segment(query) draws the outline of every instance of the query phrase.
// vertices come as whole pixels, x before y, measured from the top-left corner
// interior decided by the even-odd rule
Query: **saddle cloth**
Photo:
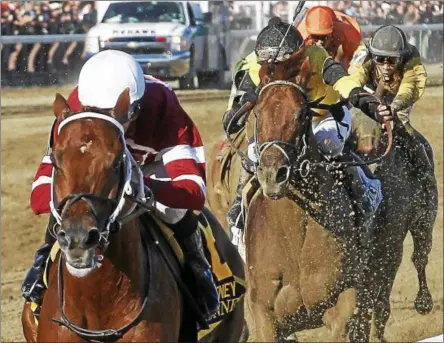
[[[246,292],[245,281],[234,274],[223,256],[219,252],[218,244],[213,233],[215,228],[211,227],[203,212],[198,212],[199,228],[201,230],[205,254],[212,267],[213,276],[216,284],[220,299],[220,305],[219,309],[216,313],[209,321],[209,329],[198,331],[198,338],[199,340],[211,333],[235,308],[236,304],[240,301]],[[175,238],[171,229],[155,216],[151,216],[154,221],[157,225],[157,230],[164,235],[180,265],[184,266],[184,254]],[[60,249],[57,241],[52,248],[51,252],[46,265],[46,269],[44,275],[44,284],[48,288],[48,279],[51,266],[55,260]],[[31,304],[31,309],[35,312],[37,306],[36,304]],[[35,318],[38,324],[37,317]]]

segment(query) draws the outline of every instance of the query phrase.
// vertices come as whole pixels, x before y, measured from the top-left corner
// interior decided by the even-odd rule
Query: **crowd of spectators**
[[[1,1],[1,35],[8,35],[82,34],[87,32],[97,21],[97,12],[95,8],[95,1],[33,1],[9,2]],[[19,74],[36,74],[40,73],[46,77],[53,75],[58,75],[76,70],[82,62],[84,53],[84,46],[83,42],[62,43],[1,45],[1,74],[7,78]],[[361,25],[382,25],[386,24],[405,25],[443,23],[444,1],[338,1],[319,1],[319,4],[327,5],[334,9],[356,18]],[[442,62],[443,31],[428,30],[426,24],[423,30],[411,31],[407,33],[409,42],[419,48],[422,56],[427,62]],[[240,6],[241,11],[233,11],[231,4],[230,23],[230,29],[254,29],[255,6]],[[264,23],[268,17],[288,12],[288,1],[275,1],[270,9],[270,13],[264,13]],[[292,14],[287,13],[290,18]]]
[[[60,34],[79,34],[87,32],[96,23],[97,15],[94,1],[49,1],[1,2],[1,35],[37,35]],[[66,73],[75,69],[82,59],[84,44],[79,42],[68,43],[28,44],[19,43],[11,45],[7,44],[2,45],[1,58],[1,70],[4,77],[17,80],[17,74],[41,74],[46,76]]]
[[[327,1],[328,5],[334,9],[356,18],[361,25],[367,25],[402,24],[406,25],[417,24],[426,24],[443,23],[443,1]]]
[[[356,18],[361,25],[375,25],[377,26],[390,24],[399,25],[410,25],[425,24],[424,29],[407,32],[409,43],[415,45],[420,51],[422,58],[429,63],[442,62],[443,35],[443,31],[432,31],[427,29],[427,24],[443,24],[443,13],[444,5],[443,1],[340,1],[329,1],[329,5],[334,9]]]
[[[443,30],[433,31],[426,26],[429,24],[443,24],[443,19],[444,1],[408,1],[404,0],[392,1],[370,1],[366,0],[350,1],[335,1],[322,1],[312,2],[311,4],[327,5],[333,9],[344,13],[357,19],[361,26],[366,26],[371,25],[378,26],[391,24],[396,25],[409,25],[422,24],[424,29],[418,30],[411,30],[407,31],[409,43],[418,47],[424,60],[431,63],[442,62],[443,54],[442,50],[443,42]],[[255,7],[246,5],[237,13],[231,13],[230,29],[255,29],[254,15]],[[265,13],[265,23],[273,16],[279,16],[285,19],[293,17],[293,13],[288,13],[289,10],[288,1],[275,1],[270,9],[270,13]],[[370,33],[363,33],[364,38],[368,37]]]

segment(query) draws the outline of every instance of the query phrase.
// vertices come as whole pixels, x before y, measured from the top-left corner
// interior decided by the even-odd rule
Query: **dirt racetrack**
[[[2,289],[1,298],[1,342],[24,341],[20,318],[23,301],[20,290],[22,280],[33,259],[34,251],[42,242],[48,216],[38,217],[34,216],[29,207],[29,197],[31,185],[36,169],[46,149],[49,128],[53,118],[49,110],[50,103],[43,104],[39,97],[51,95],[58,91],[67,96],[67,88],[57,90],[53,88],[48,90],[31,89],[31,90],[2,90],[1,151],[2,156],[1,175],[2,204],[1,231],[2,242],[1,277]],[[413,250],[410,235],[405,241],[404,258],[396,279],[391,298],[392,312],[386,333],[389,342],[413,342],[424,338],[436,336],[443,333],[443,192],[443,87],[430,87],[423,98],[416,106],[413,113],[413,123],[426,137],[432,144],[435,155],[436,172],[439,186],[439,212],[435,227],[433,247],[427,270],[429,286],[434,300],[434,308],[431,314],[424,316],[418,315],[412,307],[418,288],[416,273],[410,259]],[[221,117],[226,105],[226,101],[217,101],[184,102],[184,106],[199,128],[205,143],[209,148],[221,134]],[[323,342],[324,329],[303,332],[297,337],[302,341]],[[40,106],[29,106],[36,101]]]

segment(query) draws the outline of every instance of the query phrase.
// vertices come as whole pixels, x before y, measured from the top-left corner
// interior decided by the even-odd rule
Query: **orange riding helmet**
[[[306,30],[309,35],[330,35],[333,31],[334,21],[335,15],[334,11],[330,8],[325,6],[314,6],[307,11],[305,22]]]

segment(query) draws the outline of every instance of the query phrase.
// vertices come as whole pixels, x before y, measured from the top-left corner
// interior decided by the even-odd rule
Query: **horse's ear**
[[[62,120],[68,117],[71,113],[71,111],[68,105],[66,100],[61,94],[57,93],[55,97],[55,99],[53,103],[53,111],[56,117]]]
[[[306,57],[302,63],[301,68],[300,66],[298,74],[296,77],[296,83],[304,87],[306,87],[312,74],[310,61],[308,56]]]
[[[130,101],[129,88],[126,88],[120,95],[115,106],[113,110],[113,114],[116,119],[120,122],[124,122],[127,117],[130,106]]]

